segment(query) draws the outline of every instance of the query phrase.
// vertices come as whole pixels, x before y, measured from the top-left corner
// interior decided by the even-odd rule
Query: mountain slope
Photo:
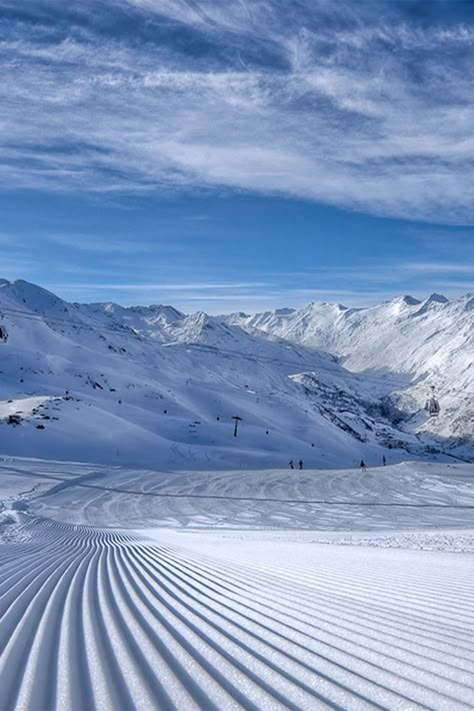
[[[305,345],[325,349],[338,355],[343,366],[354,372],[365,373],[372,371],[402,376],[402,386],[386,393],[401,411],[413,416],[409,426],[416,431],[430,431],[447,438],[454,437],[470,439],[474,430],[474,405],[471,394],[474,390],[474,297],[471,293],[452,302],[434,293],[422,303],[410,296],[400,297],[375,307],[364,309],[347,309],[339,305],[313,303],[299,310],[267,312],[248,317],[239,315],[229,317],[228,322],[238,324],[244,328],[260,329],[265,332]],[[419,415],[432,386],[436,387],[442,408],[440,417],[427,420]]]
[[[416,427],[404,419],[403,398],[413,397],[411,374],[375,367],[362,373],[349,372],[334,356],[303,341],[295,343],[277,333],[267,333],[241,317],[240,325],[201,313],[187,316],[168,306],[124,308],[113,304],[71,305],[43,289],[23,281],[0,283],[0,323],[8,333],[8,340],[0,345],[0,423],[3,453],[176,468],[238,466],[278,466],[302,458],[308,466],[356,466],[361,459],[378,464],[384,455],[391,461],[399,461],[407,456],[422,457],[446,451],[450,456],[471,457],[471,443],[461,445],[450,433],[438,437],[414,431],[432,425],[424,412],[416,412]],[[336,305],[327,309],[345,319],[346,310]],[[242,418],[235,438],[233,416]],[[293,318],[296,312],[288,310],[277,318]],[[402,308],[422,308],[421,303]],[[444,308],[439,302],[433,308]]]

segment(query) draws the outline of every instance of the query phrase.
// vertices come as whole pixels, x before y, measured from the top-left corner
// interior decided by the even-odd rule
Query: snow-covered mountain
[[[131,329],[137,334],[150,337],[160,341],[167,340],[165,336],[167,329],[184,318],[184,314],[171,306],[153,305],[147,307],[137,306],[125,308],[115,303],[99,303],[95,304],[91,304],[85,307],[88,313],[93,314],[100,318],[107,316],[112,324],[119,323]]]
[[[303,459],[307,466],[356,466],[362,457],[368,464],[428,456],[472,458],[472,412],[473,296],[449,303],[435,296],[423,303],[404,297],[372,309],[350,310],[338,305],[312,304],[299,311],[288,309],[251,316],[211,317],[201,312],[187,316],[170,306],[122,307],[115,304],[70,304],[34,284],[0,281],[0,327],[9,337],[0,344],[0,434],[3,453],[38,457],[174,468],[260,467],[285,466],[290,459]],[[423,408],[427,386],[437,384],[443,409],[438,419],[428,417]],[[242,418],[235,438],[233,416]],[[456,417],[450,416],[457,401]]]
[[[445,438],[455,437],[472,439],[474,431],[474,293],[451,301],[437,294],[433,294],[423,302],[408,296],[403,296],[374,307],[363,309],[348,309],[341,305],[312,303],[299,310],[279,310],[248,316],[238,314],[227,317],[228,323],[237,324],[244,328],[257,329],[297,343],[324,349],[339,356],[341,365],[353,372],[372,374],[376,371],[390,379],[394,376],[400,377],[399,386],[389,393],[391,402],[407,415],[412,415],[411,426],[420,431],[431,431]],[[431,386],[435,386],[442,410],[441,417],[427,419],[419,413],[431,392]]]

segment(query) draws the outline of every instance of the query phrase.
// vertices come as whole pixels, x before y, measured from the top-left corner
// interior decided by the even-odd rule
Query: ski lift
[[[8,339],[8,334],[5,327],[2,325],[0,325],[0,343],[6,343]]]
[[[429,413],[430,417],[437,417],[440,412],[440,405],[438,400],[435,395],[435,388],[433,385],[431,388],[432,391],[431,396],[427,401],[425,406],[425,410]]]

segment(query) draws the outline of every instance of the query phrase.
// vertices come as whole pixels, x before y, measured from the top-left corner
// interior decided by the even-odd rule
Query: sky
[[[170,303],[184,311],[256,311],[323,300],[354,306],[370,305],[406,292],[422,298],[435,290],[451,298],[474,289],[474,3],[469,0],[191,0],[27,0],[0,0],[0,278],[31,280],[72,301],[113,301],[124,304]]]

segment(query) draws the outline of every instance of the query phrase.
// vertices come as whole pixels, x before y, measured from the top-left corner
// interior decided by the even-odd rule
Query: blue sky
[[[73,4],[50,0],[0,0],[0,56],[3,69],[0,90],[0,277],[34,280],[70,300],[133,303],[170,303],[186,311],[260,310],[321,299],[352,305],[370,304],[407,291],[421,297],[435,290],[451,297],[474,289],[474,3],[457,0],[348,1],[298,0],[77,0]]]

